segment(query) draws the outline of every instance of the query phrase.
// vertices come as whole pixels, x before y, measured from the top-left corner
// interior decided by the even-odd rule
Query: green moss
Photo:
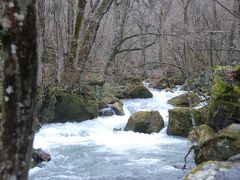
[[[204,166],[208,164],[208,165],[211,164],[216,164],[218,167],[226,169],[230,169],[231,168],[231,164],[227,162],[210,161],[209,161],[202,163],[198,165],[189,172],[184,178],[184,180],[188,180],[188,176],[192,174],[195,174],[200,171],[204,170]]]
[[[208,122],[210,126],[211,126],[217,131],[229,125],[235,121],[240,121],[240,81],[239,76],[240,70],[240,66],[232,67],[226,66],[228,67],[217,67],[215,70],[214,77],[214,81],[211,92],[211,100],[209,104]]]
[[[57,101],[55,95],[55,93],[53,92],[49,92],[44,101],[43,107],[41,113],[40,111],[39,119],[41,123],[47,123],[52,121],[55,117],[55,105]]]
[[[95,103],[97,102],[90,102],[92,103],[88,103],[88,106],[87,104],[86,109],[88,113],[93,115],[93,118],[96,118],[98,116],[98,112],[99,108],[98,110],[98,104]]]
[[[188,93],[180,95],[170,99],[170,100],[167,101],[167,103],[175,106],[185,107],[189,107],[189,102],[188,97],[190,97],[192,102],[192,105],[195,106],[199,104],[200,103],[200,99],[195,93],[191,92],[189,95]]]
[[[159,132],[164,126],[164,124],[163,119],[158,111],[139,111],[141,112],[137,112],[131,115],[125,128],[124,127],[124,131],[132,131],[142,133],[146,133]]]
[[[179,108],[170,109],[169,112],[169,121],[167,129],[167,134],[172,135],[187,137],[190,131],[193,126],[191,118],[191,113],[193,113],[194,118],[197,126],[198,125],[204,124],[204,122],[202,118],[201,119],[201,115],[200,111],[192,108],[184,107],[177,107]]]
[[[70,114],[71,113],[75,113],[79,112],[79,110],[84,104],[84,102],[82,98],[78,96],[71,95],[67,95],[65,96],[61,96],[60,98],[60,102],[58,106],[58,112],[66,112]]]
[[[239,133],[227,132],[221,132],[223,133],[219,133],[214,136],[206,141],[196,149],[195,150],[195,162],[197,163],[201,163],[205,161],[210,160],[224,161],[228,159],[232,156],[238,154],[240,151],[240,138]]]
[[[197,127],[193,129],[192,127],[192,129],[188,136],[188,138],[190,141],[194,141],[199,143],[197,144],[201,144],[207,140],[213,137],[215,133],[213,129],[207,125],[205,124],[198,126]]]

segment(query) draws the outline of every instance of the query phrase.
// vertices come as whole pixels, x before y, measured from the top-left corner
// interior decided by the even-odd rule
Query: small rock
[[[41,166],[39,165],[43,162],[49,162],[51,159],[51,155],[47,153],[40,148],[38,149],[33,149],[32,160],[33,158],[33,167],[37,166]]]
[[[117,115],[121,116],[125,115],[123,108],[123,104],[119,102],[115,102],[115,103],[111,105],[111,107],[115,112]]]

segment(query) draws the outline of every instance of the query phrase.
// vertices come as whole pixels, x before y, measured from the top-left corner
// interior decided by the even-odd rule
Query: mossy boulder
[[[236,125],[231,125],[218,133],[213,137],[209,139],[195,149],[195,162],[198,164],[209,160],[224,161],[228,159],[232,156],[238,154],[240,151],[240,129],[239,125],[234,124]]]
[[[139,84],[134,84],[129,86],[126,90],[125,92],[126,98],[152,98],[153,96],[151,92],[141,83],[137,83]]]
[[[235,163],[231,162],[226,162],[212,161],[208,161],[201,164],[200,164],[193,169],[185,176],[184,180],[201,180],[206,179],[216,180],[239,179],[240,175],[240,163],[238,162]]]
[[[40,123],[47,123],[64,122],[75,121],[80,122],[84,120],[92,119],[97,117],[99,108],[98,107],[98,101],[93,98],[94,99],[86,101],[85,97],[74,94],[64,92],[55,90],[57,91],[52,91],[48,93],[43,102],[39,110],[38,116],[39,118]]]
[[[113,109],[116,114],[117,115],[124,116],[125,114],[123,108],[123,104],[120,102],[116,102],[113,104],[111,104],[111,108]]]
[[[55,105],[57,101],[56,97],[54,92],[49,92],[45,97],[45,99],[44,99],[39,111],[38,116],[40,123],[48,123],[52,122],[55,118]]]
[[[214,82],[211,91],[211,99],[209,104],[208,117],[208,123],[211,127],[217,131],[222,129],[233,123],[240,122],[240,66],[235,66],[237,67],[219,67],[215,69],[214,76]]]
[[[70,95],[58,96],[57,98],[57,102],[55,108],[56,106],[55,117],[54,122],[62,122],[75,121],[79,122],[84,120],[96,118],[98,115],[98,105],[97,103],[93,101],[85,102],[85,101],[81,96],[73,95],[72,95],[68,94]]]
[[[209,126],[205,124],[198,126],[191,130],[188,136],[188,139],[193,142],[198,142],[196,143],[201,144],[207,140],[213,137],[215,133],[215,131]]]
[[[193,126],[191,117],[191,113],[193,114],[195,121],[196,125],[199,125],[204,124],[204,120],[201,117],[200,111],[199,110],[187,107],[176,107],[178,108],[170,109],[169,112],[169,120],[167,128],[167,134],[170,135],[174,135],[178,136],[187,137]]]
[[[194,106],[198,105],[200,102],[200,98],[194,93],[192,92],[188,94],[189,93],[187,93],[174,97],[167,101],[167,103],[175,106],[184,107],[189,107],[189,99],[187,98],[191,98],[192,104]]]
[[[227,127],[219,131],[220,134],[225,134],[223,133],[227,134],[225,133],[230,134],[231,133],[232,134],[236,134],[237,137],[239,134],[239,139],[240,137],[240,124],[232,124]]]
[[[141,112],[137,112],[131,115],[125,128],[124,127],[124,131],[132,131],[141,133],[145,133],[149,134],[155,132],[159,132],[164,126],[164,122],[162,117],[158,111],[139,111]]]

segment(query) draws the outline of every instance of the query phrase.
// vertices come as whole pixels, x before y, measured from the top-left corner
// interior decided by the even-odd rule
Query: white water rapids
[[[167,104],[167,100],[178,95],[184,93],[176,89],[174,92],[168,92],[149,89],[153,94],[153,98],[147,99],[135,99],[123,100],[125,113],[125,116],[98,117],[97,119],[76,123],[52,124],[44,125],[35,136],[34,145],[35,148],[41,148],[45,151],[51,154],[52,158],[50,162],[46,163],[44,167],[31,169],[29,175],[29,180],[162,180],[169,180],[182,179],[187,172],[194,164],[192,156],[188,157],[188,170],[184,171],[175,167],[175,164],[179,166],[183,165],[183,159],[191,145],[186,139],[167,135],[166,130],[168,119],[168,109],[173,107]],[[146,134],[122,131],[113,133],[113,128],[124,128],[130,115],[135,112],[140,111],[147,111],[150,110],[157,110],[164,117],[165,127],[160,133]]]

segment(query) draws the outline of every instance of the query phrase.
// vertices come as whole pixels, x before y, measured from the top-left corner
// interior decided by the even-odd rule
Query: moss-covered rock
[[[219,131],[219,134],[234,134],[240,138],[240,124],[232,124],[227,127]]]
[[[184,107],[189,107],[189,102],[188,98],[191,98],[192,104],[194,106],[198,105],[200,102],[200,98],[194,93],[192,92],[188,94],[189,93],[187,93],[174,97],[167,101],[167,103],[175,106]]]
[[[132,131],[142,133],[147,133],[147,134],[155,132],[159,132],[164,126],[164,122],[162,117],[158,111],[139,111],[141,112],[137,112],[131,115],[125,128],[124,127],[124,131]]]
[[[188,136],[188,138],[190,141],[197,142],[199,144],[201,144],[207,140],[213,137],[215,133],[215,131],[209,126],[205,124],[195,127],[193,130],[191,130]]]
[[[208,161],[201,164],[200,164],[193,169],[185,176],[184,180],[201,180],[206,179],[216,180],[239,179],[240,175],[240,164],[238,161],[237,163],[229,162],[210,161]]]
[[[55,107],[56,101],[57,103],[56,97],[54,92],[49,92],[46,96],[44,100],[43,99],[43,104],[41,105],[40,112],[38,114],[40,123],[48,123],[52,122],[55,118]]]
[[[151,92],[142,84],[138,83],[140,84],[134,84],[127,88],[126,92],[125,93],[127,98],[152,98],[153,96]]]
[[[228,159],[232,156],[238,154],[240,151],[240,130],[239,125],[231,125],[218,133],[213,137],[205,142],[195,149],[195,162],[199,164],[205,161],[212,160],[223,161]]]
[[[123,108],[123,104],[120,102],[115,102],[115,103],[111,105],[111,107],[117,115],[124,116],[125,114]]]
[[[169,120],[167,130],[167,134],[170,135],[174,135],[178,136],[187,137],[189,133],[193,126],[192,123],[191,116],[191,112],[193,115],[197,126],[198,125],[204,124],[204,120],[201,117],[200,111],[192,108],[186,107],[177,107],[179,108],[170,109],[169,112]]]
[[[56,109],[55,113],[55,117],[54,122],[58,122],[77,121],[82,121],[84,120],[96,118],[98,114],[98,105],[97,103],[93,101],[85,102],[83,98],[81,96],[73,95],[68,94],[70,95],[58,96],[57,98]]]
[[[238,122],[240,122],[240,77],[239,79],[240,73],[240,66],[235,66],[237,67],[219,67],[215,69],[214,76],[214,81],[211,92],[211,100],[209,104],[208,118],[208,122],[211,127],[217,131],[222,129],[233,123]]]

